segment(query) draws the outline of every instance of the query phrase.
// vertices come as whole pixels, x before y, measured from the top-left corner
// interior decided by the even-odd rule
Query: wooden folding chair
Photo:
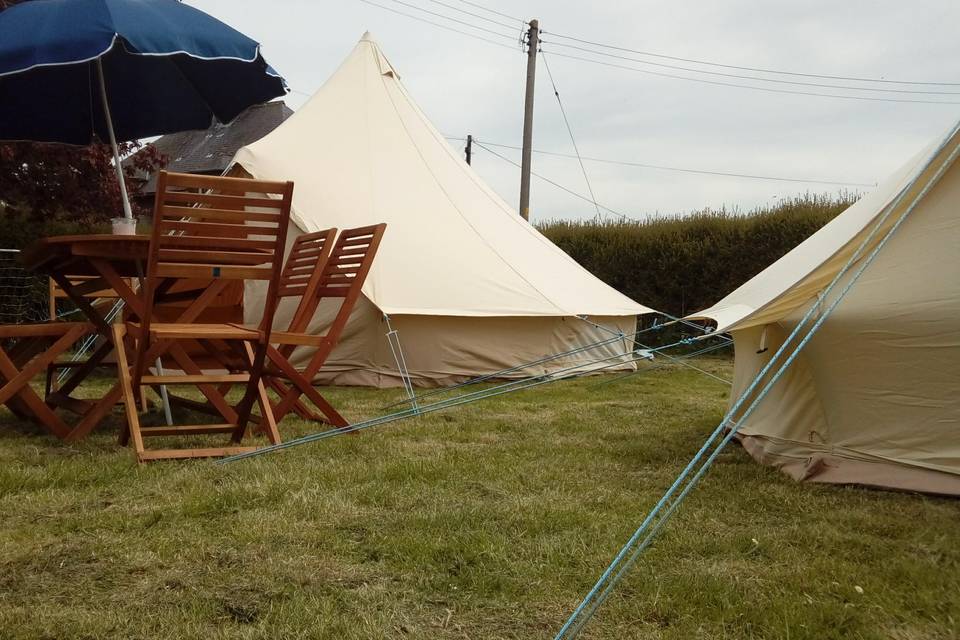
[[[267,353],[269,364],[266,376],[270,387],[281,397],[273,406],[273,417],[279,421],[292,410],[304,417],[323,420],[335,426],[344,427],[349,424],[322,396],[312,385],[313,378],[320,370],[337,344],[358,299],[386,228],[386,223],[341,231],[328,259],[323,263],[316,263],[309,278],[302,275],[292,283],[288,279],[280,290],[281,295],[301,295],[301,301],[288,331],[273,331]],[[325,298],[342,298],[339,309],[326,334],[317,336],[305,332],[318,307]],[[317,348],[302,371],[291,364],[290,358],[297,346],[308,346]],[[299,399],[304,395],[320,412],[322,417],[306,409]],[[305,274],[306,270],[301,267],[291,272]],[[307,264],[308,260],[300,259],[293,264]]]
[[[39,424],[52,434],[66,440],[72,429],[38,395],[29,384],[37,374],[42,372],[81,337],[94,331],[92,324],[81,322],[50,322],[37,324],[7,325],[0,326],[0,404],[5,404],[18,417],[31,420]]]
[[[142,306],[138,317],[113,327],[128,426],[123,438],[132,441],[139,461],[167,458],[208,457],[235,454],[256,448],[237,446],[243,439],[254,403],[260,404],[261,420],[272,444],[280,440],[261,378],[272,325],[289,219],[293,183],[169,173],[159,172],[156,201]],[[141,427],[133,396],[140,386],[184,385],[197,387],[219,414],[221,423]],[[241,280],[260,280],[269,282],[260,323],[256,325],[196,323],[196,319],[229,283]],[[240,372],[206,374],[183,345],[190,340],[203,344],[216,340],[231,349]],[[144,449],[145,436],[176,436],[231,433],[230,447]],[[154,320],[155,306],[188,298],[192,301],[173,322]],[[240,400],[231,403],[216,386],[223,383],[245,385]],[[171,370],[180,369],[180,374],[153,375],[148,370],[159,357],[167,359]],[[176,283],[185,279],[205,283],[195,291],[174,291]],[[128,337],[136,340],[136,354],[130,367],[124,345],[132,349]]]
[[[280,278],[277,294],[281,302],[289,298],[300,298],[287,327],[288,332],[305,332],[320,301],[314,293],[317,289],[336,237],[337,228],[330,229],[300,235],[294,242],[287,256]],[[215,340],[204,341],[201,346],[207,347],[206,352],[212,362],[224,369],[235,370],[235,359],[231,357],[229,348]],[[199,402],[176,396],[170,396],[174,404],[202,412],[217,415],[217,410],[208,402]],[[322,419],[297,399],[293,409],[305,419]],[[282,396],[288,389],[275,378],[265,375],[263,381]],[[279,350],[288,358],[295,347],[286,345]],[[225,383],[218,388],[225,395],[234,385]]]

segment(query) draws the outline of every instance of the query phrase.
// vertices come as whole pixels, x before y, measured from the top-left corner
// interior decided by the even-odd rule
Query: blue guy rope
[[[267,446],[248,452],[235,455],[219,460],[214,464],[224,464],[269,453],[398,421],[411,417],[466,404],[480,400],[530,388],[591,373],[628,363],[636,356],[636,352],[628,350],[619,353],[561,369],[554,372],[531,378],[508,382],[492,387],[442,400],[429,404],[422,404],[415,410],[411,408],[350,425],[346,427],[331,429],[274,445]],[[654,353],[673,348],[686,342],[679,341],[649,350]],[[602,366],[594,366],[611,360],[615,362]]]
[[[433,412],[512,392],[526,389],[596,371],[604,367],[582,370],[586,366],[591,366],[602,362],[631,356],[633,352],[627,351],[584,363],[532,378],[508,382],[500,385],[427,404],[420,404],[417,410],[411,408],[350,425],[346,427],[336,428],[247,452],[221,459],[215,464],[224,464],[273,452],[366,429]],[[621,366],[625,361],[618,360],[609,366]]]
[[[457,384],[422,393],[415,397],[418,402],[428,397],[455,390],[504,376],[522,369],[550,362],[558,359],[592,350],[621,340],[619,336],[615,338],[605,339],[566,351],[550,355],[487,374],[472,378]],[[401,404],[405,404],[409,400],[401,400],[381,407],[382,411]]]
[[[686,359],[663,353],[665,357],[675,362],[726,384],[731,384],[730,381],[702,369],[685,361]],[[714,337],[723,340],[720,346],[725,346],[734,342],[722,334],[714,335],[711,333],[706,333],[699,338],[682,338],[678,344],[691,345],[699,339]],[[614,330],[589,320],[587,316],[576,316],[580,319],[597,328],[615,334]],[[634,336],[633,341],[635,346],[649,351],[652,348],[640,342]],[[703,328],[691,323],[685,323],[702,330]],[[674,320],[678,322],[685,322],[678,319]],[[662,327],[667,325],[658,325]]]
[[[611,344],[620,340],[631,338],[627,334],[597,324],[587,320],[587,322],[616,337],[602,340],[582,346],[519,364],[487,374],[472,378],[460,383],[419,394],[416,398],[419,401],[432,396],[457,390],[457,389],[476,384],[504,376],[522,369],[543,364],[565,357],[578,354]],[[661,329],[668,324],[655,324],[652,326],[634,333],[634,342],[636,336]],[[406,403],[410,400],[400,400],[383,406],[380,410],[385,410]],[[656,312],[666,317],[677,320],[668,314]],[[588,316],[574,316],[585,321]],[[701,326],[689,323],[693,327],[702,330]]]
[[[638,369],[615,376],[611,378],[598,381],[591,386],[597,387],[615,383],[626,378],[656,370],[666,366],[666,362],[652,366]],[[673,360],[687,360],[719,350],[728,346],[728,342],[721,342],[703,348],[691,353],[676,357],[674,356],[667,356]],[[729,386],[733,383],[728,380],[710,375],[714,377]]]
[[[820,314],[815,322],[723,438],[651,529],[650,525],[668,503],[673,495],[753,392],[807,323],[854,264],[858,261],[910,190],[904,187],[892,204],[888,206],[847,262],[817,299],[772,357],[737,400],[714,431],[657,503],[558,632],[554,640],[572,640],[576,637],[648,546],[684,499],[700,480],[726,445],[733,439],[745,420],[749,417],[844,298],[918,204],[941,178],[960,152],[960,146],[956,146],[923,188],[867,256],[835,299]],[[933,158],[941,153],[960,128],[956,126],[938,148]]]
[[[392,328],[389,315],[384,312],[383,317],[386,323],[388,331],[386,336],[397,367],[397,369],[411,405],[411,409],[418,410],[418,403],[417,398],[407,366],[400,342],[397,330]]]

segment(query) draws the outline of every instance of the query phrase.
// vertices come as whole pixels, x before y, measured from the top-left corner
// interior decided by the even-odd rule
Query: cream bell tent
[[[743,392],[817,298],[886,213],[890,214],[870,244],[876,244],[903,213],[910,212],[775,387],[741,428],[742,444],[755,458],[801,480],[859,484],[960,495],[960,163],[954,161],[960,150],[960,135],[956,127],[907,163],[903,168],[799,246],[698,317],[715,319],[719,331],[730,332],[735,339],[736,361],[732,398]],[[853,267],[820,305],[829,305],[856,271]]]
[[[321,382],[383,386],[399,384],[398,371],[386,334],[395,329],[413,382],[419,385],[444,385],[473,376],[486,374],[611,338],[609,333],[575,317],[581,314],[614,331],[633,332],[637,314],[652,312],[599,281],[525,221],[486,185],[448,144],[414,103],[377,44],[367,33],[330,79],[291,117],[262,139],[238,151],[233,170],[260,179],[295,180],[292,217],[300,233],[386,222],[387,230],[357,307],[340,343],[321,373]],[[541,365],[520,368],[509,375],[522,378],[624,352],[624,343],[617,342]],[[264,294],[261,289],[247,289],[245,309],[255,307]],[[312,329],[322,333],[330,318],[329,309],[321,308]],[[291,308],[278,310],[278,325],[286,324]]]

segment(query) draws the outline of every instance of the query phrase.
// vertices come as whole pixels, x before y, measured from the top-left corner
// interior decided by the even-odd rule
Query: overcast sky
[[[931,104],[853,100],[769,92],[668,78],[559,57],[568,54],[661,73],[777,89],[897,99],[960,102],[960,87],[867,83],[800,76],[765,75],[777,80],[913,91],[955,92],[951,95],[863,91],[761,82],[651,66],[562,47],[563,43],[658,63],[740,75],[763,74],[652,57],[563,40],[560,34],[641,51],[725,64],[822,75],[960,84],[960,3],[956,0],[797,0],[790,2],[764,0],[589,2],[569,0],[472,0],[477,4],[519,18],[538,18],[545,33],[543,46],[582,156],[736,173],[874,184],[960,118],[960,104]],[[331,74],[367,29],[373,33],[414,99],[444,134],[520,146],[526,56],[516,42],[522,24],[457,0],[374,0],[379,4],[502,43],[496,45],[415,20],[357,0],[278,0],[256,3],[227,0],[187,0],[261,42],[265,56],[297,92],[312,93]],[[597,201],[628,216],[682,213],[707,207],[734,206],[746,209],[807,191],[834,192],[843,187],[723,177],[587,162],[586,167]],[[542,62],[538,67],[534,148],[569,154],[573,149]],[[594,206],[534,178],[531,207],[532,219],[594,217]],[[478,148],[473,167],[513,206],[518,200],[519,170]],[[533,170],[581,194],[589,193],[576,159],[535,155]],[[411,5],[493,30],[497,35],[415,10]],[[308,98],[293,92],[286,101],[294,110]],[[502,154],[519,161],[519,151],[497,148]],[[504,24],[500,25],[456,11],[454,7]]]

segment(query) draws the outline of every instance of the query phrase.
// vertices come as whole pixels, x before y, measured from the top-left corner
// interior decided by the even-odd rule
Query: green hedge
[[[806,195],[746,213],[725,210],[707,210],[683,217],[652,218],[642,222],[579,222],[553,221],[538,225],[541,232],[599,278],[638,302],[675,315],[682,315],[709,307],[790,250],[854,202],[858,196],[849,192],[835,195]]]

